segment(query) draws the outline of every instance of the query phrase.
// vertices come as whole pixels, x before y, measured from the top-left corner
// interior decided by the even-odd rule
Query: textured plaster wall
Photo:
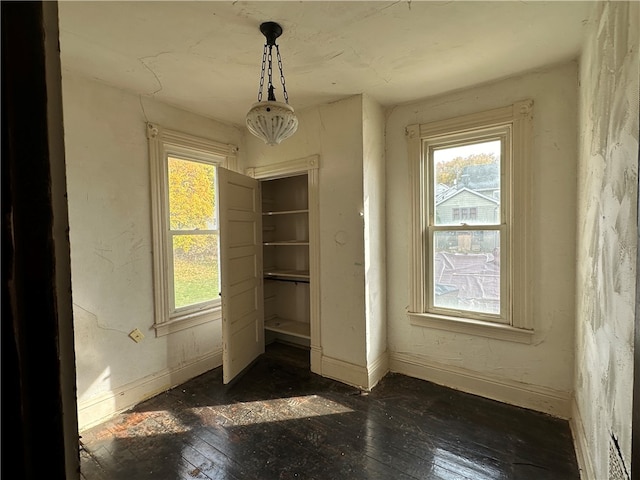
[[[575,415],[581,422],[577,429],[584,435],[588,479],[608,478],[608,449],[612,434],[618,440],[628,472],[631,466],[631,437],[633,366],[633,355],[637,238],[638,112],[639,42],[640,4],[636,2],[608,2],[598,6],[591,19],[580,68],[580,147],[578,177],[578,237],[577,245],[576,340]]]
[[[139,97],[120,90],[63,72],[63,100],[69,215],[78,403],[82,404],[116,389],[192,363],[221,349],[220,321],[157,338],[154,331],[150,187],[149,161],[145,125],[147,119],[168,128],[238,145],[242,138],[240,129]],[[127,335],[135,328],[139,328],[145,336],[141,343],[135,343]]]
[[[363,204],[363,155],[362,96],[353,96],[341,101],[298,112],[299,128],[295,135],[277,146],[268,146],[248,132],[245,139],[246,151],[241,167],[258,166],[319,154],[320,158],[319,182],[320,262],[320,289],[321,343],[324,355],[358,366],[366,366],[365,279],[365,262]]]
[[[573,387],[574,341],[576,165],[577,159],[577,62],[571,62],[470,89],[393,108],[388,112],[386,127],[387,148],[386,157],[387,189],[387,271],[389,350],[391,356],[400,355],[411,360],[416,366],[432,365],[461,372],[467,378],[480,378],[515,386],[519,390],[547,393],[565,401],[568,415],[570,393]],[[411,124],[445,119],[507,105],[528,98],[533,99],[533,206],[531,231],[533,248],[531,288],[535,334],[533,343],[529,345],[410,325],[407,313],[409,301],[409,267],[410,217],[409,166],[404,128]],[[426,370],[423,377],[430,378]]]
[[[365,275],[366,281],[365,292],[367,327],[367,364],[374,362],[386,351],[386,263],[385,240],[385,207],[384,116],[382,108],[372,97],[364,95],[363,100],[363,175],[364,209]]]

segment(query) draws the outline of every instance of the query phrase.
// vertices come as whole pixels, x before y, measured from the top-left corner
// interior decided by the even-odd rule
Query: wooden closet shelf
[[[265,320],[265,329],[271,331],[301,338],[310,339],[310,327],[309,323],[285,319],[276,316]]]
[[[309,245],[309,241],[307,240],[279,240],[275,241],[271,241],[263,242],[264,247],[265,246],[292,245]]]
[[[301,214],[305,214],[309,213],[309,209],[301,209],[297,210],[291,210],[275,211],[271,211],[263,212],[262,215],[265,216],[284,215]]]
[[[309,271],[295,270],[284,270],[270,269],[264,272],[265,277],[278,277],[296,279],[300,279],[309,280],[310,276]]]

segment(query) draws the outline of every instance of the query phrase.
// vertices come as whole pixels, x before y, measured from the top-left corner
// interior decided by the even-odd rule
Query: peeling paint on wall
[[[578,410],[574,416],[581,419],[585,436],[580,447],[585,453],[587,466],[586,478],[611,478],[610,439],[616,438],[616,449],[622,463],[630,466],[633,368],[633,345],[637,242],[638,120],[638,32],[639,4],[634,2],[602,2],[594,11],[581,62],[580,82],[581,86],[580,99],[581,147],[578,174],[579,195],[577,259],[576,332],[576,370],[575,397]]]

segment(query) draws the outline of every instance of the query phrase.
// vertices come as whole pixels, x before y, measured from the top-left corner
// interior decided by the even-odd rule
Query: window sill
[[[221,319],[221,306],[217,306],[209,310],[202,312],[193,313],[173,318],[166,322],[155,324],[154,327],[156,331],[156,337],[164,336],[178,331],[190,328],[217,320]]]
[[[423,313],[416,313],[408,312],[411,325],[438,329],[452,332],[478,336],[526,344],[531,344],[533,339],[534,331],[502,324],[470,319]]]

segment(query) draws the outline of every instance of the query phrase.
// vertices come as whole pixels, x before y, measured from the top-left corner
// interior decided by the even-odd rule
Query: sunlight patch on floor
[[[275,422],[294,420],[319,416],[348,413],[354,410],[332,400],[316,395],[281,398],[248,402],[240,402],[232,404],[212,407],[201,407],[193,409],[193,412],[199,415],[203,421],[209,423],[213,421],[222,426],[229,427]]]
[[[220,405],[186,408],[175,411],[161,410],[127,413],[122,415],[122,420],[101,433],[102,438],[121,439],[160,435],[188,433],[190,429],[189,424],[193,424],[193,419],[189,416],[196,416],[201,424],[221,427],[225,428],[258,424],[296,420],[320,416],[348,413],[354,411],[337,402],[318,395],[301,396],[244,402]]]

